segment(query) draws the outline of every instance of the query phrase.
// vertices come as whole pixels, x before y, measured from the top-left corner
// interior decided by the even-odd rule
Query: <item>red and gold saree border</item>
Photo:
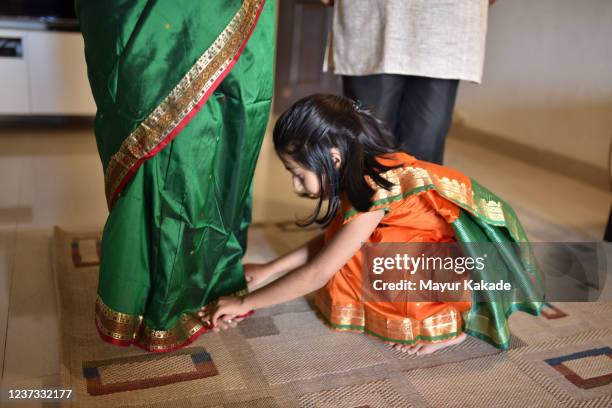
[[[109,210],[112,208],[119,194],[136,172],[143,162],[154,156],[176,137],[202,107],[213,92],[235,65],[246,45],[261,13],[265,0],[244,0],[241,6],[230,22],[210,46],[183,77],[170,93],[136,129],[123,141],[119,149],[111,158],[105,172],[105,192]]]
[[[149,352],[170,352],[189,345],[202,334],[211,329],[210,325],[205,325],[195,313],[182,313],[174,325],[167,330],[154,330],[143,321],[143,315],[121,313],[107,306],[98,294],[95,305],[95,322],[97,330],[102,339],[112,344],[122,346],[129,346],[133,344]],[[234,295],[241,295],[246,294],[246,290],[235,293]],[[245,316],[250,316],[254,312],[249,312]]]

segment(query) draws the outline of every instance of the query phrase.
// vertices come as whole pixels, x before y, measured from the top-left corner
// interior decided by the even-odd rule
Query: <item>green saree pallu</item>
[[[464,314],[462,329],[465,333],[487,342],[500,349],[509,349],[511,342],[509,319],[510,315],[518,310],[537,316],[545,303],[545,285],[544,276],[538,265],[526,233],[514,209],[504,200],[475,180],[456,171],[436,165],[423,163],[426,177],[431,183],[418,188],[417,191],[432,189],[461,208],[459,217],[451,223],[458,243],[462,247],[464,254],[473,259],[481,259],[484,265],[481,270],[474,270],[471,277],[474,281],[486,284],[494,284],[501,281],[512,282],[512,291],[503,292],[487,291],[479,292],[473,291],[471,309]]]
[[[116,345],[135,344],[149,351],[160,352],[173,350],[188,344],[207,329],[196,315],[199,308],[221,296],[244,292],[246,287],[241,261],[246,249],[246,231],[250,222],[253,173],[268,119],[272,95],[275,36],[275,0],[118,0],[111,2],[95,0],[76,0],[76,9],[84,39],[88,74],[97,109],[94,130],[104,173],[106,196],[110,212],[103,231],[99,281],[95,308],[96,326],[102,338]]]
[[[472,276],[473,280],[482,284],[494,284],[501,281],[512,282],[512,291],[503,292],[485,291],[478,294],[474,291],[472,297],[472,306],[463,317],[462,330],[466,333],[487,342],[500,349],[509,349],[511,341],[509,316],[516,311],[521,311],[538,316],[545,303],[545,287],[544,276],[538,265],[526,233],[514,209],[505,201],[473,179],[458,172],[446,173],[443,167],[424,163],[424,171],[420,176],[426,175],[431,184],[417,188],[416,192],[431,189],[461,208],[459,217],[451,223],[458,242],[466,255],[473,259],[480,259],[484,263],[481,270],[474,270]]]
[[[509,316],[516,311],[523,311],[538,316],[545,303],[545,281],[524,230],[514,210],[509,204],[471,178],[473,202],[486,203],[487,212],[480,212],[477,206],[467,206],[465,202],[456,201],[462,208],[459,218],[451,224],[466,255],[483,260],[484,268],[473,275],[474,279],[485,284],[494,284],[501,281],[512,282],[513,290],[509,292],[500,292],[488,291],[478,296],[473,296],[471,308],[464,317],[463,331],[502,349],[509,349],[511,340]]]

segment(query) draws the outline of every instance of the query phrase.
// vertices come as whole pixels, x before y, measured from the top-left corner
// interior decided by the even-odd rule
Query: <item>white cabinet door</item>
[[[29,114],[31,110],[30,101],[30,94],[26,56],[25,53],[21,56],[0,56],[0,115],[20,115]],[[0,39],[14,39],[21,40],[22,49],[27,48],[27,31],[0,30]]]
[[[83,39],[80,33],[37,31],[29,31],[27,49],[23,50],[28,62],[32,114],[39,115],[94,115],[96,110],[87,77]]]

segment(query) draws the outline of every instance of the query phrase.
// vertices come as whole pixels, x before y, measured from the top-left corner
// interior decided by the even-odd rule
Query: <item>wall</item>
[[[457,102],[457,115],[470,127],[527,145],[546,149],[601,168],[607,168],[609,143],[612,135],[612,31],[612,0],[499,0],[490,10],[484,80],[482,85],[462,83]]]

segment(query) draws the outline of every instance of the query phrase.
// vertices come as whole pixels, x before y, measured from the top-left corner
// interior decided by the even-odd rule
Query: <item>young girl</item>
[[[533,297],[520,302],[514,299],[498,302],[368,302],[362,300],[361,281],[362,246],[364,242],[526,242],[526,236],[514,212],[506,203],[468,177],[452,169],[418,160],[408,154],[397,151],[385,126],[370,113],[343,96],[315,95],[300,100],[281,116],[276,124],[273,137],[277,154],[293,177],[293,188],[298,195],[314,198],[319,202],[314,213],[305,225],[315,222],[327,227],[326,234],[265,265],[246,265],[245,272],[250,288],[260,288],[242,297],[222,297],[216,303],[203,308],[198,315],[224,328],[251,310],[291,300],[315,291],[314,304],[332,329],[362,331],[380,338],[409,353],[424,354],[464,340],[466,333],[485,340],[501,348],[508,348],[510,335],[507,322],[509,315],[517,309],[538,315],[543,304]],[[505,263],[495,265],[495,275],[511,277],[531,293],[541,291],[541,278],[530,256],[513,257],[506,253]]]

